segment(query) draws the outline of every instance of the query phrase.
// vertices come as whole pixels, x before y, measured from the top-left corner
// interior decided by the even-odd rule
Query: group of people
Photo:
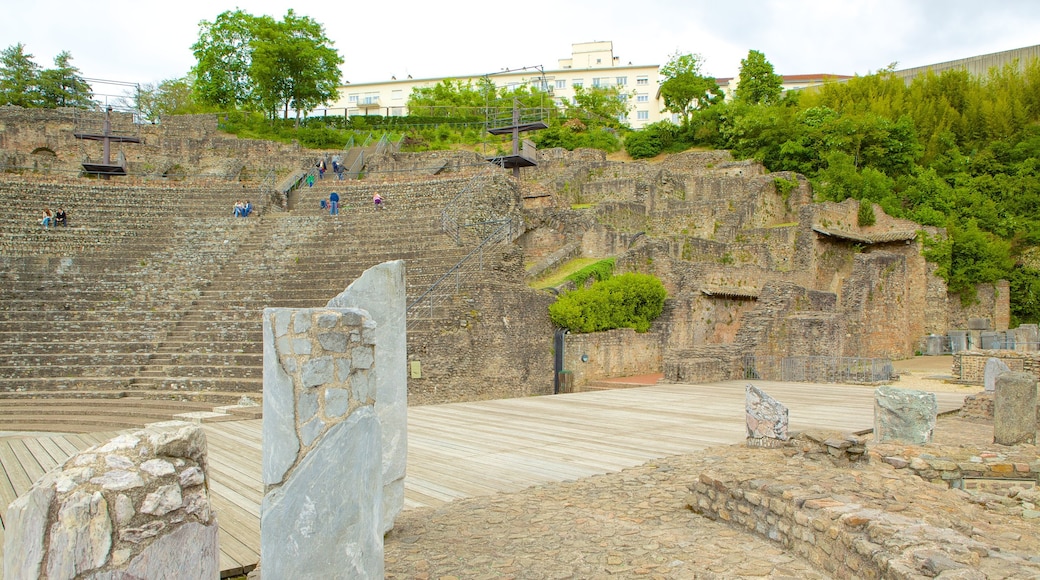
[[[328,200],[322,199],[320,203],[321,209],[329,211],[330,215],[339,215],[340,197],[337,192],[331,192]],[[377,191],[373,196],[373,202],[375,209],[380,210],[384,207],[383,199]]]
[[[68,216],[63,207],[59,206],[56,212],[52,212],[47,206],[43,210],[42,218],[40,222],[43,228],[54,227],[59,225],[64,227],[68,227]]]
[[[233,213],[234,217],[248,217],[253,210],[253,206],[249,200],[240,200],[235,203]]]

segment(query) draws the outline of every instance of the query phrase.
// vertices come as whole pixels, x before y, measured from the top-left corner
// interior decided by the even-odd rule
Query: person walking
[[[374,206],[376,210],[381,210],[383,201],[382,198],[378,192],[373,195],[373,200]]]
[[[334,191],[330,193],[329,201],[329,205],[330,215],[334,215],[334,216],[339,214],[339,206],[340,198],[338,194]]]

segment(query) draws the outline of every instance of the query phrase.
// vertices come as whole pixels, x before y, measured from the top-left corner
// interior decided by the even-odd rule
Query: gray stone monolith
[[[375,413],[375,364],[376,324],[364,310],[350,308],[266,309],[263,316],[264,357],[262,478],[266,489],[261,508],[261,556],[265,578],[345,578],[372,579],[383,578],[382,488],[382,448],[380,422]]]
[[[996,380],[999,375],[1012,370],[1000,359],[991,356],[987,361],[984,368],[984,390],[992,393],[995,389]]]
[[[746,384],[746,411],[747,447],[779,448],[783,446],[788,439],[788,409],[782,404],[761,390],[750,384]]]
[[[883,386],[875,389],[874,433],[878,442],[895,441],[912,444],[923,444],[931,441],[935,427],[938,407],[934,393]]]
[[[46,578],[90,578],[100,580],[120,580],[132,578],[219,578],[218,525],[209,501],[205,435],[200,426],[178,421],[153,424],[81,452],[46,474],[8,507],[5,517],[4,576],[6,580]]]
[[[1037,378],[1029,373],[1011,371],[997,376],[994,399],[994,443],[1005,445],[1013,445],[1025,443],[1032,444],[1036,442],[1037,421],[1036,415],[1037,397]]]
[[[376,324],[375,364],[372,372],[375,380],[375,411],[381,425],[382,438],[383,500],[382,517],[384,534],[392,529],[394,520],[404,505],[404,484],[407,454],[407,365],[405,264],[399,260],[384,263],[368,269],[343,292],[327,303],[330,308],[363,308]]]

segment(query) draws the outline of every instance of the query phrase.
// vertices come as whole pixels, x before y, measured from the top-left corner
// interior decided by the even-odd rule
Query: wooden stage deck
[[[442,504],[460,498],[520,490],[533,485],[575,479],[620,470],[664,456],[694,452],[714,445],[738,443],[744,439],[744,380],[700,385],[662,385],[551,396],[415,407],[408,409],[408,458],[405,509]],[[261,474],[260,419],[204,424],[208,440],[212,498],[220,526],[221,566],[225,576],[251,569],[259,559],[259,507],[262,495]],[[856,432],[873,427],[873,389],[868,387],[754,381],[758,386],[790,408],[790,429],[829,428]],[[0,438],[0,505],[5,506],[43,474],[77,451],[107,439],[111,433]],[[963,394],[938,392],[940,413],[956,409],[963,403]]]

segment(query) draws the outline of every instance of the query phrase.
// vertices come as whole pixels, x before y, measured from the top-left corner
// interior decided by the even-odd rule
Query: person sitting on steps
[[[64,227],[68,227],[67,218],[67,214],[63,207],[59,206],[54,216],[55,224]]]
[[[40,222],[44,229],[53,226],[53,214],[49,208],[44,208],[42,218]]]
[[[373,197],[373,201],[375,209],[379,210],[382,209],[382,198],[378,192],[376,192]]]

